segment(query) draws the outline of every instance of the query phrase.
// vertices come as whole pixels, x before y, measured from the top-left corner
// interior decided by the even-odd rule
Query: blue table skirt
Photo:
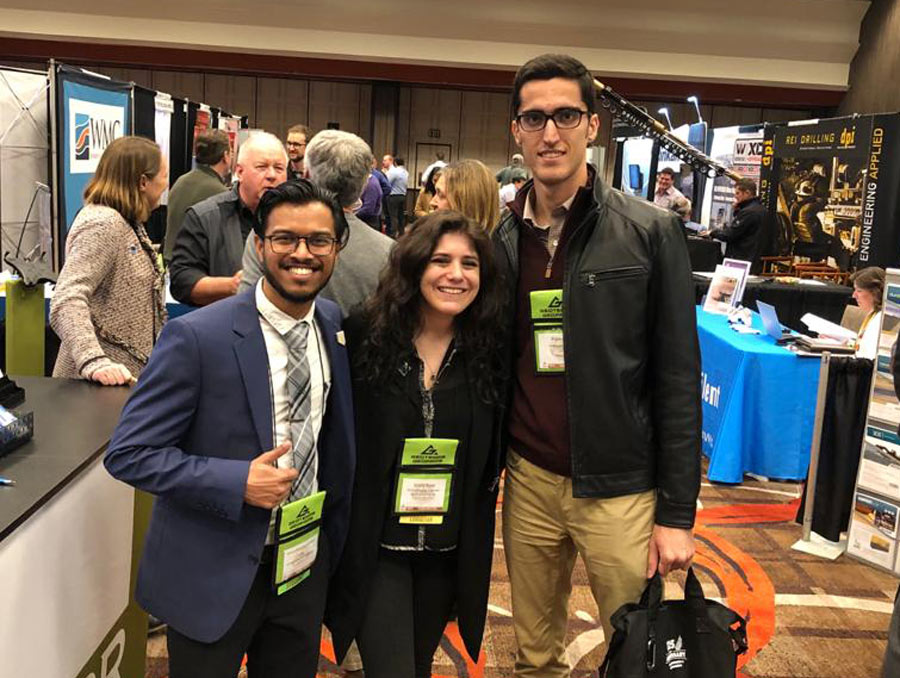
[[[807,473],[815,410],[820,360],[799,356],[780,346],[766,334],[758,315],[754,314],[753,327],[763,331],[760,335],[739,334],[731,329],[725,316],[706,313],[697,307],[697,321],[702,361],[703,453],[710,458],[708,476],[713,482],[740,483],[745,472],[781,479],[804,479]]]

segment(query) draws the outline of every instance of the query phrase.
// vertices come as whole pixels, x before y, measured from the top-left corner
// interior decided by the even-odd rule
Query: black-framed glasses
[[[288,147],[305,147],[307,144],[304,142],[289,142],[289,141],[284,144]]]
[[[588,111],[575,108],[566,107],[557,109],[549,114],[539,110],[530,110],[522,112],[515,116],[516,121],[522,131],[532,132],[544,130],[548,120],[552,119],[558,129],[570,129],[578,127],[583,116],[590,115]]]
[[[318,256],[326,256],[331,254],[334,250],[337,239],[324,234],[313,234],[305,236],[301,236],[293,234],[281,233],[273,235],[265,236],[264,239],[269,241],[273,252],[277,254],[290,254],[296,251],[300,241],[304,241],[307,249],[311,254]]]

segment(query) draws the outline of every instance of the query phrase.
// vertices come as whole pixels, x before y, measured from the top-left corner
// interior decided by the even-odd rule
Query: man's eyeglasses
[[[269,241],[273,252],[277,254],[290,254],[295,252],[301,240],[305,243],[307,250],[312,254],[318,256],[325,256],[329,255],[333,252],[337,239],[323,234],[314,234],[306,236],[300,236],[292,234],[277,234],[269,236],[265,236],[264,239]]]
[[[579,125],[583,116],[588,115],[588,111],[568,107],[558,109],[549,114],[539,110],[529,110],[515,116],[515,120],[522,131],[532,132],[544,130],[548,120],[552,119],[558,129],[572,129]]]
[[[294,147],[299,148],[304,147],[308,144],[305,143],[295,142],[286,142],[286,146],[289,147]]]

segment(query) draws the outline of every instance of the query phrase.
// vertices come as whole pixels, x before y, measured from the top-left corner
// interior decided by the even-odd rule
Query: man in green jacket
[[[220,130],[208,130],[198,135],[195,150],[196,168],[178,178],[169,194],[164,252],[164,258],[167,264],[171,259],[174,243],[187,209],[201,201],[227,190],[225,179],[231,171],[232,157],[228,134]]]

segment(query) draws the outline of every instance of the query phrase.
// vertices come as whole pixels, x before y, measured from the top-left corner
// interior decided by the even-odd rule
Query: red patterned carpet
[[[835,563],[790,549],[800,535],[800,528],[793,521],[797,508],[798,485],[747,480],[742,486],[703,485],[696,532],[698,551],[694,566],[708,596],[721,600],[747,618],[750,650],[740,661],[738,678],[876,678],[879,674],[897,581],[893,576],[842,555]],[[509,589],[498,524],[489,612],[483,651],[476,664],[466,654],[454,624],[448,627],[435,663],[434,678],[506,678],[512,674],[515,646],[510,616]],[[582,565],[578,562],[574,575],[568,627],[568,654],[575,678],[593,677],[604,652],[604,639]],[[157,637],[148,642],[147,678],[162,678],[167,675],[164,638]],[[323,638],[319,677],[334,678],[343,674],[334,664],[328,635]],[[667,597],[680,597],[682,577],[674,576],[667,581]]]

